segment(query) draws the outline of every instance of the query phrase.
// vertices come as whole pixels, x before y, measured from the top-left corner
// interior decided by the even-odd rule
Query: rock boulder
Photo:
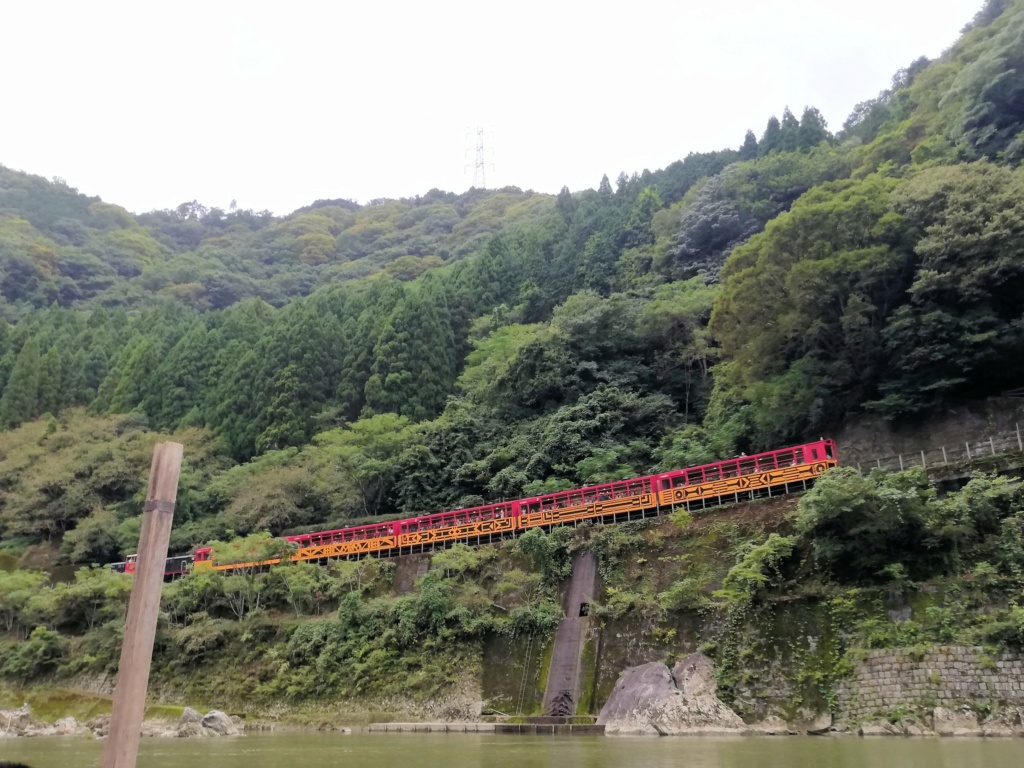
[[[218,710],[211,710],[204,715],[201,722],[203,728],[208,729],[221,736],[234,736],[240,734],[235,724],[229,716],[223,712]]]
[[[941,707],[936,707],[933,712],[933,728],[941,736],[982,736],[982,731],[978,722],[977,716],[970,708],[952,709]]]
[[[894,724],[887,721],[876,721],[862,724],[859,730],[859,734],[864,737],[889,736],[904,736],[902,730]]]
[[[83,727],[77,722],[75,718],[70,716],[61,719],[54,723],[54,727],[58,735],[78,735],[83,732]]]
[[[0,738],[11,738],[21,736],[31,729],[42,725],[32,715],[28,704],[24,704],[19,709],[0,710]]]
[[[763,735],[767,736],[788,735],[790,731],[788,723],[782,718],[777,715],[770,715],[764,719],[748,726],[745,732],[751,735]]]
[[[622,673],[611,696],[600,713],[597,723],[605,726],[606,734],[669,735],[729,735],[742,733],[746,728],[740,717],[717,698],[712,662],[701,654],[694,654],[678,663],[671,672],[665,664],[654,662],[628,669]]]

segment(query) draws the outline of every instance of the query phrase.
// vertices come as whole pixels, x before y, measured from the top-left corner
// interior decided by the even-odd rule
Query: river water
[[[1024,765],[1024,739],[876,739],[813,737],[710,738],[526,737],[467,734],[379,734],[293,733],[258,733],[239,738],[174,740],[143,739],[137,768],[317,768],[337,765],[341,768],[587,768],[691,768],[1019,768]],[[103,742],[70,737],[32,739],[0,740],[0,761],[24,762],[32,768],[99,768]]]

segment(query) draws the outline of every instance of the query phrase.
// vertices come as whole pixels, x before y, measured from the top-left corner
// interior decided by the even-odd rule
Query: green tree
[[[827,124],[824,117],[817,108],[808,106],[805,109],[801,118],[797,138],[798,148],[803,151],[808,150],[831,138],[827,128]]]
[[[46,586],[48,579],[43,572],[24,570],[4,571],[0,570],[0,624],[7,633],[28,633],[30,620],[27,610],[31,598]]]
[[[743,143],[739,151],[739,160],[743,161],[755,159],[758,155],[758,142],[756,136],[752,130],[748,130],[745,135]]]
[[[405,294],[405,290],[401,284],[391,279],[376,280],[365,296],[357,296],[350,303],[342,331],[348,343],[342,362],[336,394],[341,415],[348,420],[355,420],[366,403],[365,386],[373,372],[374,352],[389,316]]]
[[[124,617],[132,584],[131,576],[115,573],[104,567],[78,569],[75,573],[75,580],[67,584],[60,584],[52,589],[57,612],[54,620],[57,626],[68,627],[89,631],[108,621]]]
[[[230,574],[226,575],[221,583],[225,603],[237,620],[241,621],[248,615],[260,610],[271,586],[271,577],[264,569],[263,562],[289,559],[293,548],[289,542],[271,537],[269,533],[260,532],[226,541],[214,541],[210,543],[213,561],[218,564],[234,566]]]
[[[982,396],[1015,386],[1024,375],[1024,328],[1019,320],[1024,314],[1024,172],[983,162],[926,170],[905,184],[896,198],[896,209],[920,235],[914,246],[916,261],[913,279],[908,288],[909,302],[897,309],[884,330],[885,347],[889,355],[887,381],[881,385],[882,398],[871,406],[891,417],[923,411],[960,392]]]
[[[758,144],[758,156],[763,157],[768,155],[773,151],[780,149],[781,133],[781,124],[778,119],[773,115],[768,121],[766,128]]]
[[[0,670],[5,676],[16,679],[24,684],[37,677],[52,671],[58,664],[63,655],[63,645],[59,634],[43,627],[36,627],[27,640],[17,645],[4,659]]]
[[[862,402],[884,374],[885,360],[880,339],[887,317],[902,298],[908,256],[898,248],[906,228],[902,219],[891,214],[893,180],[873,175],[863,180],[820,185],[798,201],[763,232],[735,250],[723,270],[724,281],[712,315],[711,330],[720,345],[724,362],[718,365],[709,411],[709,427],[753,438],[754,447],[776,445],[825,426],[830,416]],[[725,426],[730,419],[739,419],[733,426]]]
[[[417,421],[432,417],[439,413],[455,378],[454,343],[445,307],[437,294],[422,289],[411,293],[395,308],[384,327],[374,351],[372,373],[365,386],[366,405],[378,413],[389,412],[398,413]]]
[[[155,409],[155,424],[165,428],[174,428],[192,412],[200,407],[209,385],[210,374],[218,352],[215,338],[211,337],[203,321],[197,319],[162,360],[156,372],[153,401]]]
[[[273,567],[269,574],[272,585],[294,611],[296,617],[306,614],[314,613],[319,614],[322,605],[328,594],[330,588],[325,579],[326,572],[321,566],[306,562],[296,562]]]
[[[795,543],[792,537],[784,537],[772,532],[762,543],[747,542],[740,551],[737,562],[728,572],[722,582],[722,588],[713,593],[727,605],[748,604],[769,588],[778,586],[783,582],[782,573],[783,563],[791,556]]]
[[[183,626],[210,615],[224,604],[223,574],[219,571],[205,570],[194,570],[164,587],[162,593],[161,606],[168,614],[172,623],[179,626]]]
[[[33,335],[24,344],[19,352],[7,383],[0,398],[0,426],[7,428],[15,427],[32,418],[37,414],[41,369],[40,352],[38,340]]]
[[[928,524],[933,515],[936,492],[921,469],[893,475],[877,473],[865,478],[852,468],[844,467],[827,472],[800,501],[796,524],[818,563],[842,581],[878,582],[886,580],[895,565],[914,578],[931,576],[944,560],[944,554],[934,543],[929,547]]]
[[[102,409],[112,412],[128,412],[141,405],[153,390],[152,379],[159,365],[161,353],[158,342],[153,336],[140,333],[123,349],[116,364],[110,371],[99,389],[98,402]]]
[[[587,242],[579,262],[577,283],[584,288],[606,294],[610,289],[615,273],[615,266],[618,256],[613,241],[603,233],[599,233],[593,235]]]
[[[790,152],[797,151],[800,147],[799,141],[800,137],[800,122],[787,106],[784,110],[780,125],[780,129],[778,141],[778,150],[784,152]]]
[[[37,400],[37,410],[41,413],[57,414],[61,409],[63,405],[61,397],[62,385],[62,369],[60,353],[56,345],[50,347],[41,362]]]
[[[1024,86],[1020,74],[1024,68],[1024,15],[1018,13],[1010,17],[975,58],[962,68],[944,100],[962,104],[951,133],[964,148],[968,159],[996,158],[1003,154],[1012,162],[1024,158]]]
[[[566,223],[569,223],[572,219],[576,209],[576,204],[570,191],[567,186],[563,186],[558,195],[556,202],[556,208]]]
[[[381,513],[384,509],[390,492],[400,466],[399,460],[402,454],[420,442],[419,432],[406,417],[390,413],[383,413],[356,422],[346,428],[328,431],[317,436],[314,441],[320,449],[320,460],[326,464],[338,482],[356,489],[363,513],[368,515]]]

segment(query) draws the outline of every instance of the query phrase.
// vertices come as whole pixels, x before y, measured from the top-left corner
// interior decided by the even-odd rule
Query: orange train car
[[[483,543],[512,536],[535,527],[547,528],[587,521],[615,522],[652,516],[682,506],[690,510],[806,489],[815,479],[838,463],[835,441],[824,440],[663,473],[465,509],[453,510],[388,522],[282,537],[295,548],[287,556],[289,560],[321,562],[331,559],[397,555],[423,551],[456,542]],[[194,554],[168,558],[164,573],[167,579],[182,575],[192,568],[230,571],[245,567],[274,565],[281,558],[249,563],[216,563],[211,547],[200,547]],[[137,556],[129,555],[126,562],[112,565],[113,570],[133,573]]]

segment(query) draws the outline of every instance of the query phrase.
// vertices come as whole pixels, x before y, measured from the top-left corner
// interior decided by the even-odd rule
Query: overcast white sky
[[[487,181],[550,192],[595,187],[603,173],[661,168],[689,153],[739,145],[748,126],[760,136],[769,114],[816,104],[837,130],[855,104],[886,88],[893,72],[923,54],[934,58],[950,45],[984,0],[733,0],[726,2],[683,0],[504,0],[218,1],[8,0],[0,10],[0,69],[4,74],[0,128],[0,164],[50,177],[59,175],[84,192],[139,212],[195,200],[224,207],[234,198],[243,207],[286,213],[321,197],[367,199],[421,194],[434,186],[460,192],[472,184],[472,128],[483,124],[494,150]]]

